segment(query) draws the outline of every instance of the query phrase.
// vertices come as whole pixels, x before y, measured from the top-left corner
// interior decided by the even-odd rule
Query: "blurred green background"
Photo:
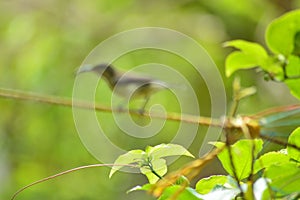
[[[111,1],[107,0],[97,1],[69,1],[47,0],[43,1],[31,0],[0,1],[0,87],[22,90],[67,97],[71,97],[74,80],[74,72],[92,49],[102,41],[114,34],[133,28],[151,26],[170,28],[189,35],[205,47],[219,68],[223,76],[229,100],[230,100],[232,79],[224,77],[224,59],[231,50],[222,48],[222,42],[234,39],[244,39],[264,43],[264,31],[268,23],[273,19],[288,11],[300,7],[300,1],[278,0],[242,0],[238,2],[234,0],[224,0],[204,1],[188,0],[138,1],[131,0]],[[62,107],[0,99],[0,199],[7,199],[19,188],[36,180],[77,166],[98,163],[89,153],[81,143],[75,128],[71,109]],[[17,199],[104,199],[154,199],[142,192],[126,194],[127,190],[136,185],[146,183],[146,179],[142,175],[134,174],[118,173],[108,180],[109,167],[85,170],[64,176],[33,187],[22,193]],[[239,72],[243,86],[257,85],[258,94],[241,102],[240,113],[254,113],[264,108],[280,104],[286,104],[296,102],[294,98],[290,96],[285,86],[279,83],[263,82],[263,74],[257,74],[253,71]],[[198,94],[200,107],[205,107],[203,113],[209,115],[209,98],[204,98],[209,96],[204,82],[195,74],[189,73],[189,80]],[[221,168],[216,160],[206,168],[201,176],[205,176],[215,173],[223,173]],[[189,150],[196,155],[201,145],[201,132],[206,129],[199,126],[199,133],[191,146]],[[166,130],[157,141],[151,141],[152,145],[163,142],[168,142],[170,136]],[[132,140],[132,148],[144,148],[147,144],[147,140],[135,145]],[[183,159],[171,166],[174,170],[190,159]],[[140,62],[150,62],[148,56],[140,56]],[[117,129],[111,135],[119,140]],[[177,122],[170,125],[177,128]]]

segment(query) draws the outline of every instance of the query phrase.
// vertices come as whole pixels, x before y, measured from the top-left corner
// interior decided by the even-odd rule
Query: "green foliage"
[[[256,43],[239,40],[232,41],[225,43],[225,46],[239,49],[241,51],[235,51],[228,55],[225,65],[226,65],[226,75],[230,76],[236,71],[241,69],[260,68],[260,70],[264,71],[267,79],[285,82],[294,96],[300,99],[300,60],[299,56],[300,48],[300,10],[296,10],[288,13],[271,22],[267,29],[265,38],[268,48],[271,50],[272,54],[268,55],[266,50],[260,45]]]
[[[190,187],[183,187],[178,184],[179,185],[174,185],[167,188],[159,198],[158,200],[166,200],[175,196],[173,195],[175,195],[178,197],[175,199],[180,200],[196,200],[203,199],[202,195],[200,194],[194,189]],[[128,192],[139,191],[148,191],[152,189],[153,184],[146,184],[142,186],[137,186],[128,191]],[[179,194],[178,191],[181,191]]]
[[[240,192],[238,187],[236,183],[232,177],[230,176],[216,175],[214,175],[207,178],[202,179],[196,183],[196,191],[203,195],[203,199],[234,199]]]
[[[200,194],[194,189],[190,187],[186,187],[186,188],[179,185],[174,185],[169,187],[164,191],[164,193],[157,199],[160,200],[166,200],[174,196],[174,195],[178,194],[177,198],[175,199],[180,200],[196,200],[203,199],[201,194]],[[153,185],[151,184],[146,184],[142,186],[137,186],[128,191],[128,192],[139,191],[150,191]],[[179,194],[178,191],[181,191]]]
[[[269,152],[258,157],[257,156],[262,147],[262,140],[241,140],[230,146],[233,163],[231,165],[231,162],[228,154],[228,150],[224,151],[218,156],[224,168],[229,174],[231,176],[213,176],[201,180],[196,184],[196,189],[199,193],[208,195],[208,194],[217,196],[211,196],[212,199],[218,199],[219,195],[230,195],[233,199],[239,192],[236,181],[230,177],[234,177],[232,165],[234,166],[236,174],[240,180],[245,179],[240,183],[246,195],[248,189],[253,188],[253,193],[257,199],[270,199],[271,197],[282,196],[287,196],[299,192],[299,178],[300,170],[296,161],[295,163],[295,158],[299,158],[299,150],[289,147],[287,149],[276,152]],[[293,132],[289,138],[289,143],[299,146],[300,133],[299,128]],[[247,181],[251,174],[256,174],[258,177],[254,183]],[[225,144],[218,142],[214,144],[219,148]],[[255,149],[253,153],[252,149],[251,151],[252,145],[255,145]],[[252,172],[251,166],[254,161],[254,167]],[[251,161],[252,156],[254,156],[256,160]],[[253,185],[250,187],[249,183]]]
[[[255,162],[254,167],[253,173],[256,173],[261,170],[265,168],[267,168],[273,165],[278,165],[288,163],[290,159],[287,155],[281,152],[269,152],[263,155]]]
[[[262,140],[241,140],[231,146],[234,167],[238,178],[247,180],[251,174],[255,174],[260,177],[253,185],[255,197],[263,197],[263,199],[270,199],[270,195],[277,196],[284,196],[299,192],[299,184],[300,173],[299,164],[297,158],[299,159],[299,150],[291,147],[287,147],[287,150],[282,150],[278,152],[269,152],[258,157],[257,156],[262,146]],[[233,194],[238,188],[232,184],[232,179],[221,176],[212,176],[207,179],[201,180],[197,183],[196,190],[199,191],[204,191],[207,193],[208,189],[212,193],[216,191],[224,190],[225,195],[231,188]],[[223,166],[232,178],[233,175],[232,166],[230,166],[230,160],[228,157],[228,150],[223,152],[218,156]],[[300,129],[298,128],[289,136],[289,143],[300,146]],[[255,149],[254,154],[255,158],[253,171],[250,169],[252,161],[251,160],[252,144],[255,144]],[[219,143],[214,144],[219,147],[225,144]],[[246,185],[247,181],[241,183]],[[247,187],[244,192],[247,193]],[[264,188],[264,191],[259,189]],[[261,169],[263,173],[260,173]],[[232,185],[229,188],[228,185]]]
[[[294,131],[291,134],[288,141],[290,145],[291,144],[298,146],[300,145],[300,127],[298,128]],[[287,147],[287,152],[290,158],[298,162],[299,164],[300,162],[300,154],[299,150],[296,149],[290,146]]]
[[[222,151],[218,156],[219,159],[222,163],[222,165],[229,175],[233,176],[236,175],[239,181],[240,180],[241,180],[248,177],[251,173],[251,163],[253,162],[253,158],[255,158],[262,149],[263,140],[259,139],[254,139],[256,140],[240,140],[234,144],[232,146],[231,144],[230,153],[228,149],[228,148]],[[226,144],[221,142],[217,142],[213,144],[219,148],[220,148]],[[232,166],[232,165],[235,165],[234,170]]]
[[[249,187],[249,183],[247,180],[251,174],[256,174],[259,178],[253,183],[254,193],[256,197],[263,197],[263,199],[270,199],[270,190],[272,195],[277,196],[282,196],[289,195],[293,193],[299,192],[299,180],[300,169],[293,159],[295,154],[291,153],[285,154],[284,151],[266,153],[257,158],[252,162],[251,159],[251,147],[254,143],[256,149],[254,155],[256,158],[262,146],[262,140],[241,140],[231,146],[233,161],[235,172],[239,179],[239,180],[244,179],[245,181],[241,182],[243,190],[246,194]],[[214,194],[221,193],[224,195],[229,193],[237,195],[236,191],[239,191],[236,185],[231,182],[236,181],[229,177],[233,178],[232,164],[230,167],[230,160],[228,157],[228,150],[223,152],[218,156],[223,166],[229,174],[230,177],[220,176],[213,176],[201,180],[197,183],[196,190],[202,194]],[[293,138],[299,138],[299,132],[298,135],[290,136],[290,141]],[[251,163],[254,163],[254,171],[251,170]],[[219,147],[224,144],[220,143],[214,144]],[[293,149],[295,152],[299,154],[298,150]],[[295,145],[300,145],[298,141]],[[261,169],[264,173],[259,173]],[[218,199],[216,195],[214,199]],[[264,188],[264,191],[259,189]],[[266,184],[268,181],[268,187]],[[296,130],[293,134],[298,131]]]
[[[236,71],[242,69],[248,69],[256,67],[258,65],[263,67],[268,57],[268,55],[265,49],[260,45],[256,43],[249,42],[241,40],[233,40],[235,41],[226,42],[224,46],[227,47],[234,47],[240,50],[241,51],[238,51],[234,52],[227,56],[226,61],[226,76],[230,76]]]
[[[285,196],[289,195],[293,193],[299,193],[300,175],[300,170],[297,164],[291,162],[289,163],[278,165],[271,165],[270,167],[266,168],[264,172],[264,176],[269,180],[271,180],[269,184],[269,186],[272,190],[271,194],[270,191],[266,190],[263,195],[264,200],[265,199],[270,199],[271,196],[275,194],[279,197],[281,196]]]
[[[167,167],[166,160],[161,158],[172,156],[180,156],[185,155],[183,156],[195,157],[190,153],[183,147],[179,145],[173,144],[161,144],[153,147],[147,146],[145,151],[139,150],[132,150],[118,157],[114,163],[115,165],[122,164],[131,164],[135,163],[139,167],[142,174],[146,175],[150,183],[155,183],[161,177],[167,173]],[[111,177],[114,173],[122,168],[122,166],[114,166],[111,170],[109,177]]]
[[[135,191],[146,191],[150,190],[153,186],[153,184],[145,184],[142,186],[138,185],[134,187],[127,191],[127,193],[129,193]]]
[[[294,11],[290,12],[274,20],[268,27],[266,33],[266,41],[269,48],[274,54],[281,54],[287,57],[291,54],[293,54],[299,50],[299,43],[300,21],[300,13],[299,9]]]
[[[251,195],[253,193],[256,199],[269,199],[272,197],[295,195],[299,194],[300,175],[299,160],[299,150],[290,147],[277,152],[269,152],[259,156],[263,145],[263,140],[259,139],[252,140],[248,139],[241,140],[230,146],[230,154],[227,146],[218,156],[218,157],[222,165],[229,175],[213,175],[198,181],[195,189],[188,187],[182,187],[188,182],[184,181],[178,185],[173,185],[167,188],[160,197],[159,200],[169,198],[178,193],[178,199],[190,200],[199,199],[233,199],[239,196],[241,192],[240,187],[247,199],[252,199]],[[297,128],[291,135],[289,139],[290,142],[295,145],[300,146],[300,128]],[[130,192],[140,190],[150,191],[152,187],[150,183],[143,186],[138,186],[130,190]],[[214,144],[217,148],[221,148],[226,144],[221,142],[215,142]],[[239,184],[238,186],[236,178],[238,179]],[[253,179],[254,174],[257,178]],[[177,152],[173,152],[175,156]]]
[[[175,195],[178,194],[178,195],[176,199],[179,200],[199,200],[203,199],[202,195],[201,195],[195,191],[196,190],[190,187],[184,188],[178,185],[174,185],[167,188],[158,200],[167,200],[171,198]],[[184,190],[180,193],[177,192],[181,190]]]
[[[206,194],[223,186],[227,181],[228,177],[223,175],[213,175],[207,178],[204,178],[198,181],[196,185],[196,191],[201,194]]]

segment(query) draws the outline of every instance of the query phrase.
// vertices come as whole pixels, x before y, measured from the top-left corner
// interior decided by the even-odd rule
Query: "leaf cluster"
[[[183,200],[216,199],[233,199],[242,197],[245,199],[274,199],[295,197],[295,199],[300,195],[298,187],[300,183],[300,152],[291,147],[277,151],[269,152],[264,154],[260,154],[263,148],[264,142],[260,139],[251,140],[250,138],[238,141],[224,150],[217,156],[228,175],[215,175],[199,180],[194,189],[192,186],[180,187],[185,183],[189,184],[189,181],[182,176],[177,183],[166,188],[158,200],[171,199],[176,195],[176,199]],[[300,127],[289,136],[289,143],[300,146]],[[130,192],[141,190],[150,191],[155,183],[153,179],[149,179],[149,183],[142,186],[137,186],[128,191]],[[218,148],[224,147],[227,144],[220,142],[211,143]],[[182,152],[183,148],[176,145],[176,149],[180,149],[179,153],[172,152],[173,155],[179,155],[180,151]],[[168,149],[164,149],[166,155],[168,155]],[[120,161],[120,157],[125,158],[121,155],[117,161]],[[115,172],[115,168],[111,172]],[[186,155],[190,155],[188,152]],[[126,155],[129,156],[128,152]]]
[[[225,47],[233,47],[240,50],[231,53],[226,59],[226,75],[230,76],[238,70],[255,68],[260,71],[263,71],[266,80],[271,80],[283,82],[288,86],[292,94],[300,100],[300,22],[300,10],[296,10],[286,14],[271,22],[267,28],[265,36],[266,43],[270,53],[261,45],[257,43],[241,40],[235,40],[224,43]]]

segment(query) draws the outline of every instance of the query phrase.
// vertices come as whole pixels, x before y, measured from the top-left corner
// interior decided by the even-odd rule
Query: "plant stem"
[[[19,194],[26,189],[37,184],[53,179],[66,174],[77,171],[84,169],[90,168],[101,167],[111,167],[115,166],[132,167],[137,167],[136,165],[124,164],[91,164],[93,165],[89,165],[77,167],[72,169],[61,172],[56,174],[39,180],[25,186],[20,189],[16,192],[14,194],[11,198],[11,200],[14,200],[18,194]]]
[[[150,162],[148,166],[149,167],[152,173],[160,179],[162,179],[162,175],[161,177],[153,168],[152,164]]]
[[[78,108],[93,110],[104,112],[131,113],[129,114],[136,115],[146,117],[151,117],[160,119],[164,119],[172,121],[176,121],[194,124],[198,124],[206,126],[211,126],[223,128],[223,123],[218,119],[213,119],[209,117],[196,116],[187,114],[169,113],[165,116],[157,113],[141,112],[132,110],[123,110],[117,109],[115,110],[110,107],[97,104],[94,102],[88,102],[82,101],[66,98],[54,96],[47,95],[43,95],[30,92],[25,92],[23,91],[0,88],[0,97],[19,100],[23,100],[41,103],[48,104],[63,106],[67,107]]]

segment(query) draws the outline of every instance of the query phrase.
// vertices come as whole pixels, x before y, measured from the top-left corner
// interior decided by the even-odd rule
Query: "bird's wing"
[[[161,87],[164,88],[164,87],[167,88],[169,87],[169,85],[163,81],[147,76],[146,76],[143,74],[135,74],[132,73],[124,75],[119,78],[118,84],[131,84],[140,85],[140,86],[152,83],[153,84]]]

